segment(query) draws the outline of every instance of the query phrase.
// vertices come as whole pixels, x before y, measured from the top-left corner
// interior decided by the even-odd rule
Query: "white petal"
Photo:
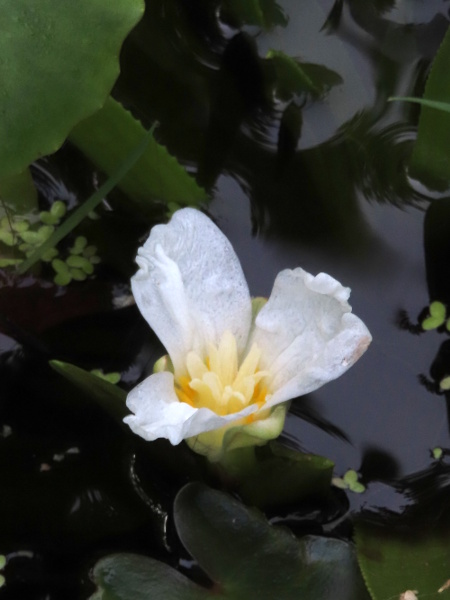
[[[174,378],[172,373],[163,372],[151,375],[129,393],[126,401],[128,408],[135,414],[125,417],[124,422],[128,424],[133,432],[148,441],[152,441],[158,438],[167,438],[174,445],[180,443],[183,439],[198,435],[203,432],[214,430],[223,427],[256,411],[256,406],[250,406],[239,412],[231,415],[221,416],[206,408],[196,409],[185,403],[179,401],[174,390]]]
[[[328,275],[321,273],[315,277],[299,268],[283,271],[277,276],[271,296],[256,318],[254,330],[251,336],[251,342],[256,342],[262,351],[260,369],[270,370],[272,377],[270,384],[272,394],[268,402],[270,406],[313,391],[329,381],[338,377],[354,364],[367,348],[372,338],[367,328],[361,320],[351,313],[351,308],[347,301],[351,291]]]
[[[140,269],[132,279],[132,289],[138,307],[167,350],[178,374],[184,369],[184,361],[188,351],[194,351],[203,357],[207,343],[218,345],[223,334],[227,329],[235,336],[240,352],[245,347],[251,322],[251,301],[247,285],[238,259],[230,243],[210,219],[197,210],[186,208],[176,212],[168,224],[155,226],[143,247],[139,249],[137,260]]]

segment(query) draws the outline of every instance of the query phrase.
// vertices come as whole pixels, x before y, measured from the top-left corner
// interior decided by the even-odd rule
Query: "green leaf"
[[[338,591],[339,600],[367,600],[368,596],[356,563],[353,546],[341,540],[309,536],[299,540],[285,529],[270,525],[260,513],[245,506],[230,496],[197,483],[192,483],[184,487],[177,496],[174,506],[174,522],[181,540],[191,555],[215,583],[208,591],[198,587],[174,570],[151,559],[130,555],[115,555],[102,560],[94,567],[94,581],[100,587],[91,600],[212,600],[220,598],[227,600],[296,600],[303,598],[309,600],[336,600]]]
[[[450,577],[449,567],[450,559],[449,530],[444,528],[437,531],[429,529],[424,531],[421,527],[411,528],[411,534],[393,532],[391,528],[372,525],[365,523],[359,523],[356,527],[356,540],[358,559],[365,581],[373,600],[385,600],[389,598],[399,598],[400,594],[408,590],[417,590],[419,598],[433,597],[437,598],[439,589]]]
[[[434,60],[425,89],[424,99],[428,102],[422,106],[419,121],[417,139],[413,149],[410,165],[410,175],[420,180],[430,188],[441,190],[445,189],[450,183],[450,112],[439,103],[450,104],[450,79],[448,75],[448,66],[450,62],[450,29],[448,29],[443,42]],[[438,106],[442,110],[435,110]],[[428,103],[432,102],[433,106]]]
[[[309,536],[298,540],[287,530],[270,525],[262,514],[247,507],[227,494],[210,489],[198,482],[185,486],[177,496],[174,506],[174,518],[178,533],[185,547],[222,591],[224,597],[236,600],[297,600],[302,597],[311,600],[335,600],[337,588],[340,600],[362,598],[366,597],[354,559],[352,545],[339,540]]]
[[[118,57],[122,41],[141,17],[144,9],[144,0],[78,0],[74,3],[57,0],[3,0],[0,30],[0,80],[2,84],[0,94],[0,180],[22,171],[34,160],[41,156],[52,153],[60,147],[74,125],[100,108],[105,101],[119,73]]]
[[[52,368],[80,389],[87,396],[92,399],[122,425],[123,417],[127,415],[128,411],[125,404],[126,396],[126,392],[118,386],[107,381],[90,372],[84,370],[74,365],[52,359],[49,363]]]
[[[292,450],[276,442],[272,442],[258,452],[258,459],[238,490],[243,499],[248,503],[261,507],[266,507],[292,503],[309,497],[329,494],[334,463],[329,459]]]
[[[144,154],[136,164],[120,182],[118,187],[124,191],[140,210],[147,213],[151,211],[154,200],[167,203],[175,203],[180,206],[199,206],[207,197],[205,192],[166,149],[152,138]],[[116,167],[139,142],[145,134],[145,128],[120,104],[110,97],[102,109],[78,125],[70,134],[70,140],[101,170],[110,175]]]
[[[92,577],[99,589],[89,600],[210,600],[210,594],[167,565],[147,557],[130,554],[118,554],[103,558],[94,567]]]

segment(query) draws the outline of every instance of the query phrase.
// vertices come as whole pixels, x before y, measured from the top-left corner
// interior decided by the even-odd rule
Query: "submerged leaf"
[[[42,0],[37,4],[32,0],[3,0],[2,5],[2,19],[0,27],[0,79],[2,83],[0,98],[0,179],[22,172],[34,159],[52,153],[60,147],[74,125],[100,108],[107,97],[119,73],[118,55],[123,40],[143,14],[144,4],[142,0],[82,0],[75,2],[62,2],[58,0]]]

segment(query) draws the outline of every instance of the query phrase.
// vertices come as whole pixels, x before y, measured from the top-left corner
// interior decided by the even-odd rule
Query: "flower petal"
[[[256,411],[256,405],[249,406],[238,413],[221,416],[206,408],[195,409],[185,402],[180,402],[174,390],[174,377],[172,373],[162,372],[151,375],[129,393],[126,401],[128,408],[135,414],[125,417],[124,422],[128,424],[133,432],[148,441],[152,441],[158,438],[167,438],[174,446],[184,439],[209,431],[223,427],[234,421],[241,419]]]
[[[271,296],[266,304],[257,315],[250,341],[257,343],[262,352],[260,368],[270,370],[273,378],[268,382],[272,393],[266,406],[271,406],[313,391],[329,381],[338,377],[354,364],[367,348],[372,338],[367,328],[359,318],[352,314],[348,299],[351,291],[330,276],[322,273],[315,277],[301,269],[283,271],[277,276]]]
[[[228,330],[235,336],[240,352],[245,348],[251,321],[251,301],[247,285],[238,259],[230,243],[210,219],[197,210],[186,208],[176,212],[168,224],[155,226],[143,247],[139,249],[137,259],[140,269],[132,279],[132,290],[139,309],[167,350],[173,362],[177,376],[185,370],[184,361],[189,351],[193,351],[203,357],[208,343],[218,345],[223,333]]]

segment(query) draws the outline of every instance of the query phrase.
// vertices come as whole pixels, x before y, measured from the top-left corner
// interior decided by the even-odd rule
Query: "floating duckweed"
[[[4,555],[0,555],[0,570],[4,569],[4,568],[6,565],[6,556]]]
[[[52,225],[42,225],[38,230],[37,232],[40,237],[40,241],[41,243],[45,241],[51,236],[55,229],[56,228]]]
[[[83,251],[83,255],[87,258],[90,258],[97,254],[97,250],[96,246],[92,245],[88,245],[90,246],[86,246]]]
[[[55,248],[50,248],[42,255],[41,260],[44,262],[49,262],[53,260],[54,258],[58,256],[58,250]]]
[[[0,241],[4,243],[5,245],[12,246],[15,244],[15,237],[13,233],[12,232],[5,229],[0,229]]]
[[[54,215],[47,211],[44,211],[39,214],[40,221],[45,224],[48,225],[54,225],[58,223],[59,219]]]
[[[432,450],[433,459],[438,460],[442,457],[443,453],[443,452],[442,448],[438,447],[437,447]]]
[[[69,274],[69,269],[65,262],[63,260],[55,258],[52,262],[52,266],[54,270],[58,273],[65,273]]]
[[[13,222],[11,225],[12,229],[18,233],[23,232],[28,230],[30,226],[29,222],[25,220],[18,220],[20,221]]]
[[[332,480],[333,485],[341,489],[348,489],[355,493],[363,493],[366,489],[364,485],[358,481],[358,474],[354,469],[350,469],[344,474],[343,478],[334,477]]]
[[[87,277],[86,273],[83,270],[75,268],[71,268],[69,272],[70,272],[70,276],[75,280],[78,281],[82,281],[86,279]]]
[[[66,264],[71,267],[81,267],[81,263],[85,260],[82,256],[78,255],[72,254],[66,259]]]
[[[19,234],[21,238],[25,243],[35,245],[42,243],[43,240],[42,235],[35,231],[31,231],[27,230],[29,231],[20,232]]]
[[[96,220],[100,219],[100,216],[94,211],[92,211],[88,213],[88,218],[90,218],[92,220]]]
[[[442,391],[446,391],[450,390],[450,376],[446,376],[440,381],[439,386]]]
[[[444,323],[446,316],[446,308],[444,304],[438,301],[435,301],[430,304],[429,309],[429,315],[422,323],[422,328],[425,330],[430,330],[435,329],[439,327]]]
[[[0,574],[0,589],[4,585],[6,581],[4,576]]]
[[[71,280],[71,276],[69,272],[63,273],[65,272],[59,272],[54,276],[53,280],[56,285],[61,286],[65,286],[69,284]]]
[[[83,236],[79,236],[75,239],[73,247],[68,250],[72,254],[81,254],[86,246],[87,244],[87,239]]]
[[[63,201],[59,200],[54,202],[50,210],[51,215],[59,220],[63,217],[64,217],[67,211],[67,209],[66,205]]]
[[[91,373],[102,379],[107,381],[113,384],[117,384],[120,381],[121,377],[120,373],[114,372],[109,373],[105,373],[100,369],[92,369]]]
[[[34,254],[37,247],[46,242],[55,231],[56,227],[67,212],[67,207],[65,202],[58,200],[51,205],[50,211],[40,211],[39,216],[41,224],[37,229],[30,230],[32,223],[27,217],[19,216],[16,221],[4,216],[0,220],[0,242],[11,247],[16,246],[26,258]],[[42,255],[41,260],[45,263],[51,263],[55,273],[53,280],[55,284],[62,286],[68,285],[72,280],[82,281],[94,273],[94,265],[102,261],[96,254],[97,248],[93,245],[89,245],[85,236],[76,236],[66,261],[62,260],[56,247],[50,248]],[[23,257],[0,258],[0,268],[16,265],[23,262]]]

